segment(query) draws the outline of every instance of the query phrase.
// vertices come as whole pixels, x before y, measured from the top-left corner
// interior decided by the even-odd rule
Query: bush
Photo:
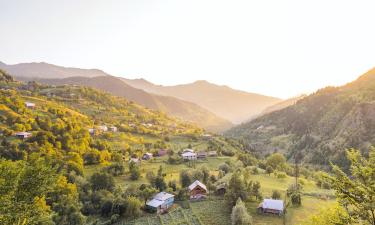
[[[219,166],[219,170],[223,171],[226,175],[229,171],[230,173],[230,168],[228,164],[226,163],[224,163]]]
[[[287,174],[284,172],[276,172],[276,177],[279,179],[283,179],[287,177]]]

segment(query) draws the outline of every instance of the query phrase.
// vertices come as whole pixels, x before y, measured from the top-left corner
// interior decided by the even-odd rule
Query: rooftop
[[[189,187],[188,186],[189,190],[193,190],[195,187],[199,186],[205,190],[207,191],[206,185],[205,185],[199,181],[198,180],[194,181]]]
[[[277,210],[283,211],[282,210],[284,209],[284,205],[282,200],[266,199],[264,199],[262,203],[262,208]]]

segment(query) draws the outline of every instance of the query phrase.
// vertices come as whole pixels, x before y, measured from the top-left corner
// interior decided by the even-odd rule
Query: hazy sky
[[[219,84],[225,84],[235,88],[284,98],[312,91],[323,86],[342,84],[352,80],[375,65],[375,1],[351,0],[230,0],[226,1],[214,0],[84,0],[31,0],[0,0],[0,61],[11,64],[22,62],[38,62],[43,61],[59,65],[86,68],[99,68],[111,74],[131,78],[143,77],[153,82],[165,85],[190,82],[204,79]]]

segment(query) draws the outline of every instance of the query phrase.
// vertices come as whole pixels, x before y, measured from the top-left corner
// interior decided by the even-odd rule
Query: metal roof
[[[188,187],[190,191],[194,189],[195,187],[199,186],[203,188],[203,189],[207,191],[206,185],[205,185],[199,181],[197,180],[195,181]]]
[[[162,201],[164,201],[172,197],[173,197],[175,196],[166,192],[161,192],[157,194],[152,198],[154,199]]]
[[[160,200],[154,199],[151,200],[146,203],[146,205],[157,208],[158,207],[164,203],[165,202]]]
[[[262,208],[266,209],[270,209],[283,211],[284,207],[283,201],[281,200],[268,199],[264,199],[262,204]]]

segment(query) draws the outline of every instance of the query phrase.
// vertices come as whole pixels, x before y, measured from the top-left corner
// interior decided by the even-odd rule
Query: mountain
[[[345,158],[344,150],[348,148],[358,148],[367,153],[370,146],[375,144],[375,69],[372,69],[354,81],[343,86],[337,87],[326,87],[300,100],[295,104],[281,110],[272,112],[249,122],[240,125],[226,132],[227,136],[242,138],[255,151],[261,152],[265,154],[276,151],[285,152],[290,159],[296,152],[302,157],[304,162],[323,165],[327,165],[331,162],[348,168],[348,162]]]
[[[201,80],[193,83],[173,86],[166,86],[156,85],[144,79],[121,79],[126,83],[132,86],[146,91],[151,93],[168,96],[172,96],[177,98],[195,103],[200,106],[233,123],[239,123],[247,120],[262,112],[267,107],[281,101],[280,99],[253,93],[250,93],[233,89],[227,86],[221,86]]]
[[[49,79],[54,78],[63,78],[79,76],[86,77],[109,76],[104,72],[97,69],[85,69],[65,67],[58,66],[42,62],[38,63],[22,63],[11,65],[6,64],[0,61],[0,68],[17,77],[38,78],[45,78]]]
[[[308,95],[301,95],[299,96],[287,99],[270,106],[266,108],[261,112],[260,116],[270,113],[274,111],[280,110],[289,106],[293,105],[299,100],[307,96]]]
[[[220,132],[229,128],[233,125],[228,121],[219,117],[205,109],[195,104],[175,98],[166,96],[162,96],[151,94],[142,90],[131,87],[117,78],[112,76],[99,76],[97,77],[72,77],[61,79],[30,79],[43,83],[53,85],[62,85],[66,84],[73,85],[81,85],[96,88],[110,93],[117,96],[124,97],[129,100],[135,102],[148,108],[164,112],[169,115],[177,117],[186,121],[193,122],[210,131],[216,132]],[[22,80],[31,80],[27,78],[19,78]]]

